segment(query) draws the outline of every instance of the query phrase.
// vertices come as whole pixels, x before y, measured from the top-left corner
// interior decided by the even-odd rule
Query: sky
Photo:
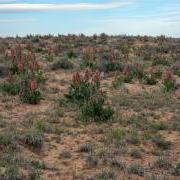
[[[25,36],[29,34],[55,34],[53,35],[62,34],[82,34],[90,35],[104,33],[112,35],[140,35],[157,36],[162,35],[174,37],[180,37],[180,0],[85,0],[87,1],[79,0],[0,0],[0,36],[4,37],[9,36]]]

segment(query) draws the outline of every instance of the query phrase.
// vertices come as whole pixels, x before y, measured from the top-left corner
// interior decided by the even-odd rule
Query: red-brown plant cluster
[[[78,86],[79,86],[81,82],[90,82],[95,84],[100,85],[101,77],[101,76],[100,72],[96,71],[95,72],[90,70],[91,69],[86,69],[84,73],[85,74],[79,74],[81,73],[77,72],[73,75],[73,85],[77,87]]]
[[[169,69],[168,69],[164,71],[163,76],[163,80],[164,90],[168,92],[169,91],[175,90],[176,88],[175,79],[174,79],[172,71]]]
[[[37,89],[38,87],[37,81],[35,80],[30,80],[29,79],[28,84],[29,91],[33,91]]]
[[[7,52],[7,56],[10,61],[10,66],[12,73],[12,75],[16,74],[17,75],[15,79],[16,84],[19,86],[19,93],[20,99],[24,102],[33,104],[37,104],[40,100],[41,98],[40,87],[40,83],[44,82],[43,81],[42,72],[41,72],[39,63],[37,62],[35,54],[28,52],[27,52],[23,49],[21,45],[18,45],[11,49],[11,50],[8,54]]]
[[[128,65],[125,65],[123,69],[122,74],[126,76],[130,75],[130,69]]]
[[[168,69],[164,71],[163,76],[163,80],[167,81],[165,80],[169,81],[167,80],[172,80],[173,78],[173,74],[171,70],[169,69]]]
[[[24,52],[22,47],[19,45],[15,46],[15,47],[11,49],[10,54],[8,52],[7,56],[9,60],[10,59],[11,63],[10,61],[12,67],[13,73],[24,73],[28,71],[29,72],[34,72],[39,70],[40,68],[40,67],[36,59],[35,54],[31,53],[26,53]]]
[[[95,48],[91,47],[86,47],[84,48],[83,49],[83,59],[87,61],[95,61],[96,55],[95,57],[96,50],[95,52]]]

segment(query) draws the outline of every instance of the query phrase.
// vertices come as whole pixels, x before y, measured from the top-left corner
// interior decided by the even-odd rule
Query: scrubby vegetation
[[[104,34],[88,37],[82,35],[54,36],[33,36],[10,38],[0,38],[0,179],[8,180],[25,179],[119,179],[179,179],[180,174],[179,155],[180,145],[179,140],[180,120],[180,79],[179,75],[180,45],[180,39],[167,38],[163,36],[157,37],[150,37],[108,36]]]

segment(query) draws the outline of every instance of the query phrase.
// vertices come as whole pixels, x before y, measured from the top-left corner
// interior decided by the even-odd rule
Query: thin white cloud
[[[65,11],[78,10],[97,10],[110,9],[123,7],[129,5],[133,3],[133,1],[128,1],[124,2],[115,3],[117,2],[107,3],[85,3],[67,4],[1,4],[0,7],[0,13],[4,13],[19,12],[33,12],[50,11],[60,11],[67,10]]]
[[[34,19],[0,19],[0,24],[6,24],[19,23],[24,23],[37,21]]]
[[[5,3],[16,2],[16,0],[0,0],[0,3]]]

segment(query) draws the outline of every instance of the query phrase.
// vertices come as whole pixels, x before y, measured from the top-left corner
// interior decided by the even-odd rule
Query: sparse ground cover
[[[153,38],[149,37],[119,37],[97,36],[89,37],[68,35],[56,37],[46,36],[29,36],[25,38],[13,38],[0,39],[0,179],[10,180],[23,179],[51,179],[55,180],[72,179],[118,179],[168,179],[179,179],[180,173],[180,88],[179,63],[180,57],[180,40],[162,37]]]

